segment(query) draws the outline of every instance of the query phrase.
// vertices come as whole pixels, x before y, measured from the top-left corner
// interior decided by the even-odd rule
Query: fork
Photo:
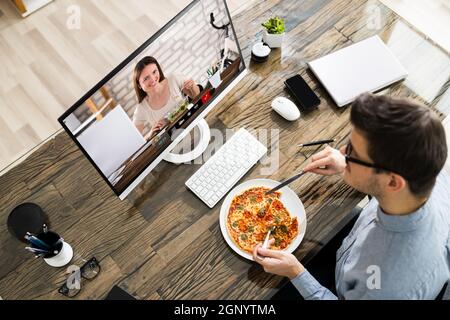
[[[263,244],[262,247],[263,249],[267,249],[268,245],[271,232],[273,229],[273,227],[271,227],[268,232],[265,239]]]

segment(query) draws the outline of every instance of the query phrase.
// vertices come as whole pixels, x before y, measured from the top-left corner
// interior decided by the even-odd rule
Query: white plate
[[[279,182],[268,179],[254,179],[245,182],[237,186],[232,190],[230,192],[224,200],[220,212],[220,226],[223,236],[230,247],[237,253],[243,257],[253,261],[252,255],[241,249],[235,244],[228,233],[226,225],[226,221],[230,205],[234,197],[240,194],[246,190],[255,187],[264,187],[273,188],[280,184]],[[294,240],[284,251],[291,253],[300,245],[306,231],[306,216],[304,207],[301,201],[294,191],[287,186],[285,186],[279,190],[281,194],[280,200],[289,212],[291,216],[298,216],[299,232],[297,236]]]

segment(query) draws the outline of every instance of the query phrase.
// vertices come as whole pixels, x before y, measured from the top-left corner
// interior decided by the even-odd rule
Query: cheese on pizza
[[[298,222],[296,217],[291,217],[288,211],[280,200],[281,192],[275,192],[265,196],[265,193],[270,188],[260,187],[255,187],[245,191],[239,195],[235,196],[231,203],[226,222],[228,233],[238,247],[247,252],[251,253],[255,245],[263,242],[270,228],[272,229],[270,238],[275,239],[275,243],[269,248],[277,250],[282,250],[288,247],[298,234]]]

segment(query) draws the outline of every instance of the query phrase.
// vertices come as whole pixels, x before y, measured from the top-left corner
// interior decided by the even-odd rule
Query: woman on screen
[[[167,124],[165,117],[170,111],[174,110],[183,99],[185,95],[193,99],[200,93],[201,89],[192,79],[186,79],[179,75],[169,75],[165,76],[159,64],[155,58],[148,56],[138,62],[134,70],[133,82],[137,98],[139,103],[133,115],[133,122],[140,132],[144,135],[145,125],[149,124],[151,128],[150,132],[144,138],[151,139],[155,133],[163,129]]]

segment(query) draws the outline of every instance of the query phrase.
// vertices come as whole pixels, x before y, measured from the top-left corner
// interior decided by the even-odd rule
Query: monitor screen
[[[175,136],[179,136],[183,129],[192,129],[193,125],[209,111],[243,72],[245,67],[241,52],[226,4],[224,0],[198,0],[192,2],[167,24],[156,33],[110,73],[58,119],[61,124],[116,194],[120,196],[130,191],[130,187],[160,161],[164,152],[172,149],[176,145]]]

